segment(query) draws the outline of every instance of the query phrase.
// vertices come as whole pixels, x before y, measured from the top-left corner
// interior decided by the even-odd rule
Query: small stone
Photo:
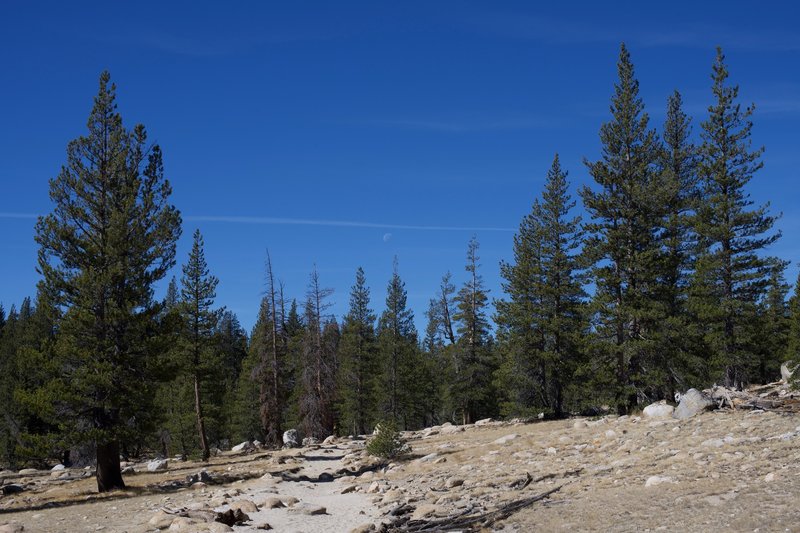
[[[271,509],[285,507],[285,505],[281,499],[277,497],[267,497],[260,506],[264,509]]]
[[[0,525],[0,533],[22,533],[24,530],[24,525],[14,522],[2,525]]]
[[[422,504],[415,509],[411,516],[412,520],[419,520],[434,514],[437,509],[437,505],[433,504]]]
[[[402,500],[404,496],[403,492],[398,489],[391,489],[386,492],[381,500],[383,504],[392,503]]]
[[[380,486],[377,481],[375,481],[367,488],[366,492],[370,494],[374,494],[379,492],[380,490]]]
[[[163,511],[158,511],[147,523],[157,529],[167,529],[175,518],[175,516]]]
[[[463,485],[464,481],[463,479],[455,477],[452,477],[447,479],[445,483],[445,487],[449,489],[457,487]]]
[[[299,499],[293,496],[282,496],[280,498],[283,504],[288,507],[291,507],[299,503]]]
[[[160,471],[164,471],[168,469],[168,460],[164,459],[157,459],[147,463],[147,470],[151,472]]]
[[[351,485],[347,487],[346,487],[340,491],[340,494],[346,494],[354,492],[356,490],[356,486],[355,485]]]
[[[645,487],[649,487],[656,486],[663,483],[672,482],[672,478],[668,477],[664,477],[655,475],[656,476],[651,476],[647,479],[645,483]]]
[[[617,433],[613,430],[610,429],[604,432],[605,437],[611,439],[615,438],[617,434],[615,434]]]
[[[775,474],[771,472],[772,473],[768,473],[764,478],[764,481],[767,482],[771,482],[775,480]]]
[[[482,419],[475,422],[475,426],[481,426],[490,424],[493,421],[492,418],[484,418],[486,419]]]
[[[300,503],[291,508],[291,512],[298,513],[311,516],[316,515],[322,515],[327,514],[327,509],[324,507],[319,505],[308,503]]]
[[[707,447],[721,447],[725,444],[723,440],[718,438],[716,439],[708,439],[702,442],[701,445]]]
[[[425,462],[429,462],[433,460],[438,457],[439,457],[440,453],[434,452],[432,453],[424,456],[419,459],[418,458],[418,462],[424,463]]]
[[[375,526],[372,524],[364,524],[362,525],[357,527],[350,530],[350,533],[369,533],[373,531],[375,531]]]
[[[258,512],[258,508],[254,502],[244,499],[246,500],[239,500],[235,501],[230,504],[230,508],[234,510],[239,510],[245,513],[253,513]]]
[[[271,525],[269,523],[265,522],[256,523],[253,527],[258,530],[271,530],[273,529]]]
[[[66,467],[62,464],[58,464],[51,468],[51,470],[52,472],[65,470]]]
[[[556,455],[557,453],[557,452],[556,448],[552,447],[548,447],[545,452],[549,455]]]
[[[509,434],[497,439],[493,442],[494,444],[503,445],[516,439],[519,438],[519,434]]]
[[[586,421],[582,420],[576,420],[573,425],[574,430],[575,429],[583,429],[587,427]]]

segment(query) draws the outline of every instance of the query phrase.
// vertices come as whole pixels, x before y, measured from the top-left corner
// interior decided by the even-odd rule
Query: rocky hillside
[[[128,492],[97,495],[90,471],[57,470],[53,472],[1,472],[0,531],[255,531],[270,528],[280,531],[333,532],[384,530],[430,531],[450,528],[519,531],[800,531],[800,513],[796,500],[800,490],[800,419],[796,415],[769,411],[723,409],[680,420],[668,416],[630,416],[521,423],[483,421],[469,426],[445,425],[403,435],[413,450],[406,457],[384,464],[366,455],[363,440],[331,439],[323,444],[272,452],[256,450],[223,453],[206,465],[173,461],[150,472],[146,463],[129,465]]]

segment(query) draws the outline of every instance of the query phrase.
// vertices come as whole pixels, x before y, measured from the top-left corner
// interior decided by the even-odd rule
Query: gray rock
[[[662,418],[672,416],[674,410],[673,406],[669,405],[662,401],[651,404],[644,408],[643,413],[647,418]]]
[[[51,468],[51,472],[61,471],[65,470],[66,467],[62,464],[58,464]]]
[[[787,361],[782,364],[780,368],[781,373],[782,381],[788,383],[791,379],[794,373],[800,365],[796,365],[795,367],[791,369],[789,368],[793,361]]]
[[[231,448],[231,451],[235,452],[239,452],[248,451],[254,448],[253,444],[249,441],[245,441]]]
[[[22,533],[24,530],[24,525],[14,522],[2,525],[0,525],[0,533]]]
[[[168,469],[168,460],[164,459],[157,459],[147,463],[147,470],[151,472],[160,471],[164,471]]]
[[[299,503],[291,508],[291,512],[307,515],[322,515],[327,514],[327,509],[324,507],[319,505],[308,503]]]
[[[299,442],[300,444],[298,433],[296,429],[291,429],[284,432],[282,438],[284,447],[294,448],[299,446]]]
[[[712,399],[704,393],[692,388],[680,397],[680,403],[673,413],[673,417],[677,419],[687,419],[692,417],[715,405]]]
[[[39,471],[37,469],[27,468],[23,469],[18,472],[19,475],[30,475],[37,474]]]
[[[314,437],[307,437],[302,440],[302,445],[305,446],[313,446],[319,444],[319,440]]]
[[[211,481],[211,475],[206,470],[202,470],[195,474],[187,476],[187,481],[190,485],[198,482],[207,483]]]

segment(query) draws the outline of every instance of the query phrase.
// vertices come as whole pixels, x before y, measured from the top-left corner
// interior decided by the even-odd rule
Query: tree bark
[[[96,478],[99,493],[106,492],[117,489],[125,489],[125,485],[121,473],[119,453],[119,444],[117,440],[97,445],[96,456],[97,465],[96,472]]]
[[[205,429],[200,396],[200,386],[198,376],[195,374],[194,379],[195,405],[198,429],[201,443],[202,457],[202,461],[208,461],[210,456]]]

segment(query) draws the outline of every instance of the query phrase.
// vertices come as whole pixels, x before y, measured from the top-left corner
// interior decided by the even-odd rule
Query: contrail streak
[[[450,226],[395,224],[358,221],[288,218],[241,216],[186,215],[183,219],[189,222],[209,222],[243,224],[283,225],[294,225],[340,227],[386,229],[428,231],[471,231],[494,232],[512,232],[517,230],[511,228],[493,227]],[[9,219],[36,219],[39,215],[31,213],[22,213],[0,212],[0,218]]]

